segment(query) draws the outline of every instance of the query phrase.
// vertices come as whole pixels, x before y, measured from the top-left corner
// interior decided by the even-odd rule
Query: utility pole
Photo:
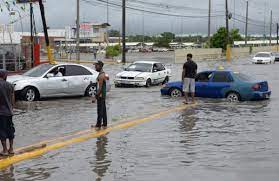
[[[211,36],[210,38],[211,34],[211,0],[209,0],[209,4],[208,19],[208,45],[210,49],[211,44],[211,40],[210,42]]]
[[[228,4],[228,0],[226,0],[225,4],[226,2],[225,7],[226,5],[225,9],[226,7],[226,30],[227,34],[226,41],[226,45],[230,44],[229,43],[229,17]]]
[[[247,46],[248,32],[248,16],[249,4],[248,0],[245,2],[247,3],[246,8],[246,19],[245,34],[245,46]]]
[[[56,64],[55,59],[54,61],[50,45],[48,33],[46,20],[45,16],[45,12],[43,2],[43,0],[39,0],[39,3],[41,15],[43,26],[44,33],[46,46],[47,50],[48,58],[50,64]]]
[[[126,0],[122,0],[122,63],[126,63]]]
[[[31,56],[31,65],[33,68],[34,60],[34,43],[33,28],[33,5],[34,4],[30,3],[30,39],[31,47],[30,45],[31,54],[30,52]]]
[[[77,15],[76,19],[77,17],[76,22],[76,58],[78,63],[80,63],[80,0],[77,0]]]
[[[229,18],[228,4],[228,0],[226,0],[225,9],[226,7],[226,31],[227,35],[226,40],[226,58],[229,63],[231,59],[231,54],[230,43],[230,39],[229,24],[229,20],[230,16]]]
[[[277,22],[277,52],[278,52],[279,38],[279,24]]]
[[[107,23],[109,23],[109,0],[107,0]]]
[[[269,46],[271,46],[272,40],[272,9],[270,12],[270,26],[269,39]]]

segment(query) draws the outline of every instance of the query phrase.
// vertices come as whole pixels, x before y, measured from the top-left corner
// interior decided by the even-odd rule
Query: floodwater
[[[222,181],[260,181],[264,180],[277,181],[279,176],[279,125],[278,120],[279,114],[278,110],[279,100],[279,64],[271,65],[251,65],[247,59],[236,60],[231,63],[211,61],[198,61],[199,70],[211,69],[219,65],[223,65],[237,71],[243,72],[262,80],[268,80],[273,93],[271,99],[267,101],[255,102],[228,103],[224,100],[198,99],[198,105],[180,112],[174,112],[167,116],[124,130],[114,131],[104,136],[57,150],[37,158],[19,163],[0,172],[0,180],[9,181],[47,180],[52,181],[68,180],[67,181],[117,180],[157,181],[161,180]],[[15,122],[17,132],[16,143],[17,147],[28,145],[39,141],[53,138],[77,131],[88,129],[90,125],[95,123],[96,117],[96,105],[91,103],[89,98],[65,98],[63,99],[53,99],[32,103],[17,103]],[[180,105],[183,100],[161,97],[159,92],[160,86],[149,88],[113,88],[109,95],[107,102],[110,123],[116,123],[123,120],[143,117]],[[173,72],[172,80],[179,80],[182,66],[173,64],[173,54],[148,54],[144,55],[134,54],[134,60],[156,60],[169,64]],[[112,77],[122,69],[122,65],[108,65],[104,68]]]

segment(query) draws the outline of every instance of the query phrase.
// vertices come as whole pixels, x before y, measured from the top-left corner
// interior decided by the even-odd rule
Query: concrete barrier
[[[239,58],[246,57],[250,55],[251,49],[250,47],[245,47],[241,48],[232,48],[231,50],[231,54],[232,58]]]
[[[175,50],[175,63],[184,63],[186,59],[187,54],[189,53],[193,54],[194,59],[197,60],[208,60],[221,59],[223,58],[222,49],[220,48],[213,48],[207,49],[200,48],[196,49],[179,49]]]

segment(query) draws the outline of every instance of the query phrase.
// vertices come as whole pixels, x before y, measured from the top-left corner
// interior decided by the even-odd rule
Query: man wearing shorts
[[[0,138],[3,149],[3,150],[0,154],[2,156],[14,155],[13,145],[15,129],[14,126],[12,119],[13,115],[14,93],[14,89],[12,85],[6,81],[7,76],[7,72],[3,70],[0,70]],[[9,149],[7,145],[7,144],[7,140],[9,140]]]
[[[190,92],[192,98],[192,102],[195,103],[195,79],[197,74],[197,70],[198,66],[197,65],[192,59],[192,54],[188,54],[187,57],[187,62],[184,64],[183,69],[182,77],[183,87],[183,91],[185,95],[185,102],[183,103],[188,104],[189,102],[188,96]]]

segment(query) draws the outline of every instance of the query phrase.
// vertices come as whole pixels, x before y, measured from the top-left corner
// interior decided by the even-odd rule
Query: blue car
[[[205,71],[198,74],[196,78],[196,97],[211,98],[226,98],[229,102],[245,101],[260,100],[269,99],[271,95],[267,81],[256,81],[244,74],[236,72],[225,70],[215,70],[213,71]],[[166,84],[161,90],[161,95],[167,95],[173,97],[179,97],[183,96],[183,85],[181,80],[176,82],[171,82]]]

